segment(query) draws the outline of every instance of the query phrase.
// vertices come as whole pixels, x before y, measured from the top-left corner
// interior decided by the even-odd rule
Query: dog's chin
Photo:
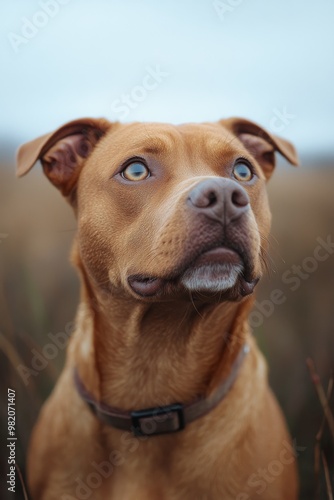
[[[185,273],[182,276],[180,282],[184,288],[191,292],[199,292],[214,293],[225,292],[235,286],[243,270],[242,264],[218,263],[213,264],[205,264],[198,267],[187,269]]]

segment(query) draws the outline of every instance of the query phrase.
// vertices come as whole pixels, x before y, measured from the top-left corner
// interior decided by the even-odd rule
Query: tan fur
[[[278,151],[294,164],[298,161],[293,147],[287,142],[272,136],[256,125],[241,119],[231,119],[215,124],[185,125],[141,124],[119,125],[97,120],[71,122],[70,131],[65,127],[23,147],[19,155],[19,175],[25,174],[40,157],[47,176],[65,194],[77,213],[78,227],[72,258],[82,277],[82,291],[75,331],[70,341],[65,368],[52,394],[44,406],[33,434],[28,461],[29,484],[33,500],[52,500],[82,498],[128,500],[174,499],[179,500],[242,500],[262,498],[266,500],[295,500],[297,496],[296,462],[282,415],[268,386],[266,364],[251,335],[246,319],[252,305],[252,296],[230,300],[219,294],[208,297],[202,294],[192,297],[179,288],[160,299],[138,297],[128,285],[127,277],[132,274],[167,276],[176,268],[200,236],[197,224],[184,208],[187,195],[200,180],[215,176],[230,177],[230,166],[237,157],[248,158],[256,170],[257,182],[245,188],[250,198],[251,209],[244,222],[242,237],[252,258],[252,277],[261,277],[271,218],[264,184],[274,169],[274,151]],[[208,394],[228,375],[235,356],[246,340],[251,348],[234,385],[224,400],[210,413],[190,424],[181,432],[167,435],[139,438],[104,425],[95,418],[77,393],[73,381],[73,368],[77,368],[87,388],[104,403],[127,410],[191,401],[199,394]],[[92,151],[86,160],[78,159],[73,178],[67,179],[63,164],[57,164],[61,172],[59,177],[50,162],[60,148],[59,142],[73,138],[81,133]],[[156,178],[139,186],[125,185],[112,176],[120,165],[131,156],[144,156],[157,170]],[[99,486],[93,487],[94,475],[102,461],[110,473],[104,479],[100,472],[94,479]],[[275,475],[268,472],[276,461],[282,465],[280,473]],[[85,497],[79,487],[82,480],[91,492]],[[94,128],[98,133],[91,139]]]

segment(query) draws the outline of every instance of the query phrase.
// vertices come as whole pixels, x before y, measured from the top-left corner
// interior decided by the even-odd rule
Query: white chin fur
[[[182,277],[181,282],[185,288],[186,288],[190,291],[197,291],[220,292],[224,291],[234,286],[239,276],[243,269],[242,265],[224,264],[213,264],[211,265],[204,265],[194,269],[188,269]]]

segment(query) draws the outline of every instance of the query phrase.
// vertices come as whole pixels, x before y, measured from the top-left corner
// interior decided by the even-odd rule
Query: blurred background
[[[284,411],[296,446],[301,480],[301,499],[330,499],[322,461],[316,478],[314,454],[316,441],[328,465],[328,476],[333,488],[334,448],[327,424],[317,442],[324,414],[306,365],[307,356],[314,360],[324,391],[328,389],[334,364],[334,241],[334,204],[333,93],[334,5],[331,0],[301,0],[273,2],[262,0],[140,1],[17,0],[1,2],[1,39],[2,77],[0,81],[1,114],[0,215],[0,337],[1,431],[6,438],[7,418],[7,388],[16,389],[17,437],[17,462],[24,477],[26,451],[31,430],[41,405],[50,392],[63,365],[64,348],[49,347],[51,335],[62,332],[73,319],[79,297],[78,279],[68,259],[76,224],[70,209],[44,177],[38,164],[26,178],[15,180],[15,151],[19,144],[52,130],[68,120],[85,116],[104,116],[111,120],[134,121],[200,122],[238,115],[254,120],[272,132],[287,138],[297,146],[302,166],[297,169],[280,163],[268,187],[273,215],[270,272],[260,285],[251,321],[255,335],[270,365],[270,381]],[[1,446],[1,477],[7,474],[7,448]],[[272,303],[272,291],[278,289],[284,298],[279,305]],[[2,481],[0,498],[13,498]],[[17,479],[17,498],[24,498]],[[328,403],[333,411],[333,396]]]

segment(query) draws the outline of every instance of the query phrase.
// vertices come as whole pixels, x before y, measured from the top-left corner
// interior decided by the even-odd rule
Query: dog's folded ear
[[[37,160],[41,161],[43,168],[45,174],[54,185],[61,191],[64,196],[69,196],[72,192],[75,186],[82,166],[98,141],[112,125],[107,120],[101,119],[84,118],[69,122],[51,133],[42,136],[30,142],[23,144],[19,149],[17,155],[17,176],[23,176],[33,167]]]
[[[298,165],[298,155],[293,145],[288,141],[270,133],[255,123],[242,118],[229,118],[231,119],[221,120],[220,123],[238,137],[244,146],[255,158],[261,167],[267,179],[269,179],[275,167],[275,152],[279,152],[287,161],[296,166]]]

